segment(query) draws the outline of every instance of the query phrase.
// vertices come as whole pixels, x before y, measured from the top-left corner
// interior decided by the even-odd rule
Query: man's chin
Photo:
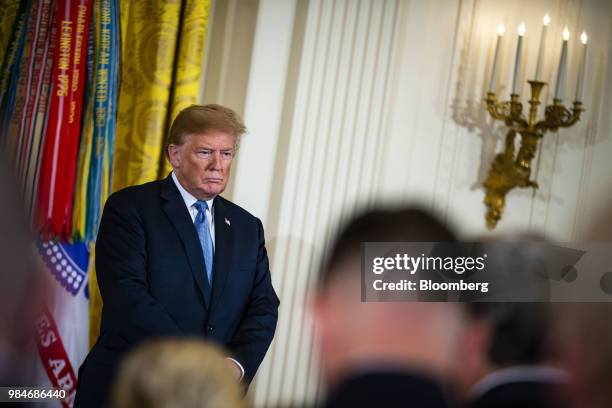
[[[226,186],[217,185],[213,185],[215,186],[207,186],[207,188],[203,189],[203,191],[206,196],[210,196],[211,198],[220,194],[224,191],[225,187]]]

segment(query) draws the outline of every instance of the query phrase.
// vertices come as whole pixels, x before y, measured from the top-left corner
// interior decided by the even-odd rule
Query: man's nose
[[[210,160],[210,168],[213,170],[221,170],[221,152],[216,151],[218,152],[212,152]]]

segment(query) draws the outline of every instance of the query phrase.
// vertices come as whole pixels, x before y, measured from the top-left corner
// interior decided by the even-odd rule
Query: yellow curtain
[[[6,52],[9,40],[19,8],[20,4],[20,0],[4,0],[0,2],[0,66],[1,66]]]
[[[181,109],[191,104],[200,102],[200,94],[202,73],[201,66],[205,46],[210,6],[210,0],[185,0],[178,2],[152,0],[134,2],[124,1],[120,3],[122,48],[121,73],[113,171],[113,191],[132,185],[148,182],[165,176],[170,169],[163,154],[163,143],[171,122]],[[99,332],[102,302],[92,266],[90,270],[90,343],[94,344]]]

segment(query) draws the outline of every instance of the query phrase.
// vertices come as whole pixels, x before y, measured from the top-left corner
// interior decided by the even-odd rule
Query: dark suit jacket
[[[125,353],[143,340],[158,337],[196,336],[220,344],[244,367],[246,384],[251,381],[271,342],[276,328],[279,301],[272,286],[262,224],[259,219],[222,197],[215,197],[214,204],[215,246],[212,291],[208,287],[202,250],[196,230],[185,204],[172,178],[168,176],[165,180],[129,187],[111,195],[106,203],[96,244],[96,272],[101,295],[104,300],[100,336],[81,367],[75,407],[102,407],[107,401],[118,364]]]
[[[441,385],[427,378],[412,373],[396,372],[371,372],[352,377],[344,381],[332,390],[328,396],[323,406],[327,408],[381,407],[445,408],[451,406],[448,401]]]

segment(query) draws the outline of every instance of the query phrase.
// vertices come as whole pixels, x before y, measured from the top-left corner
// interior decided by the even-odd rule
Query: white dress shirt
[[[172,172],[172,178],[178,189],[181,195],[190,214],[193,223],[194,223],[198,213],[197,209],[194,205],[198,200],[183,187],[178,180],[174,172]],[[214,254],[215,242],[214,215],[213,213],[214,209],[213,206],[214,198],[205,201],[208,207],[205,211],[205,215],[207,219],[208,226],[213,246],[213,252]]]
[[[529,381],[533,382],[566,383],[569,379],[569,375],[564,371],[557,368],[545,366],[517,366],[505,368],[494,371],[483,378],[474,385],[470,392],[474,396],[480,396],[498,386],[510,383]]]
[[[178,180],[174,172],[172,172],[171,176],[181,195],[190,214],[193,223],[198,215],[198,210],[194,205],[198,200],[183,187]],[[213,246],[213,253],[214,255],[215,241],[214,216],[213,212],[214,210],[213,204],[214,198],[205,201],[208,207],[205,211],[205,215],[207,219],[208,225]],[[239,368],[241,373],[240,378],[241,380],[243,377],[245,372],[243,366],[235,359],[228,357],[228,359],[234,362]]]

